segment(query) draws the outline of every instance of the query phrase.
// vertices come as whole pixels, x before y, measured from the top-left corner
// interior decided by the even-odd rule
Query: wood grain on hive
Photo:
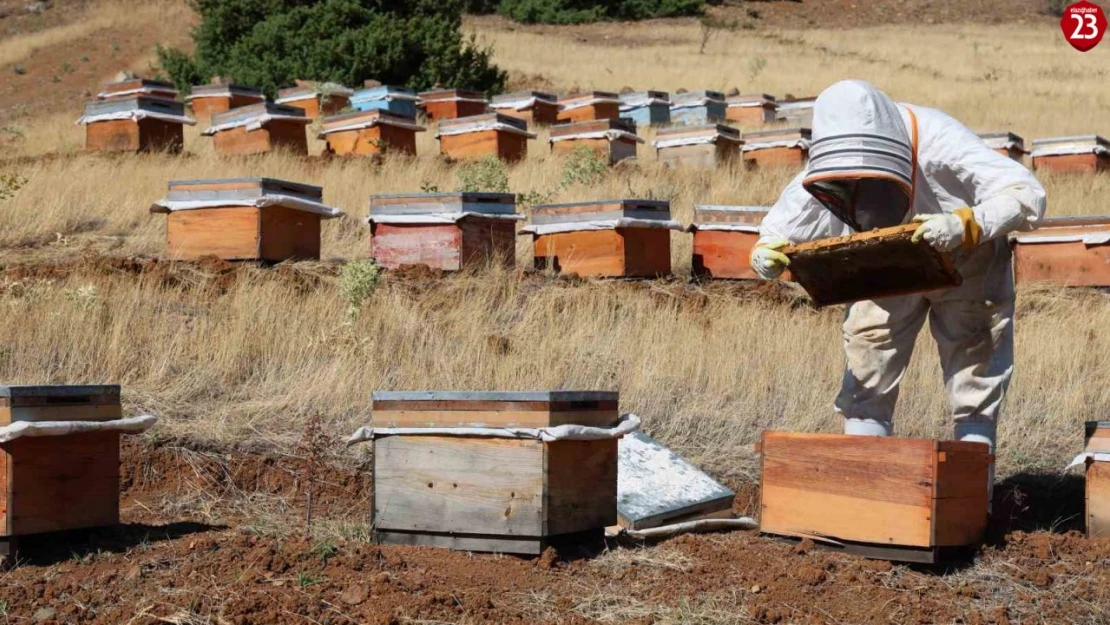
[[[473,159],[494,156],[506,162],[518,162],[527,156],[527,141],[537,136],[528,130],[524,120],[499,113],[486,113],[480,115],[440,120],[436,137],[439,141],[441,155],[454,159]]]
[[[382,109],[369,109],[365,111],[358,111],[325,117],[318,137],[327,141],[327,154],[346,156],[353,155],[378,155],[386,153],[399,153],[416,156],[416,133],[426,130],[412,119],[392,114]]]
[[[743,128],[757,128],[765,125],[772,124],[776,121],[776,111],[777,107],[775,97],[767,94],[753,94],[751,95],[739,95],[729,96],[726,100],[727,107],[726,112],[726,119],[731,122]]]
[[[371,252],[377,263],[390,270],[409,265],[422,265],[436,270],[455,271],[494,263],[509,267],[515,266],[516,198],[513,194],[456,192],[389,195],[373,195],[370,200]]]
[[[1098,135],[1083,135],[1038,139],[1034,140],[1032,146],[1033,169],[1040,172],[1063,174],[1091,174],[1110,171],[1110,141]]]
[[[183,145],[183,127],[185,123],[193,123],[184,113],[184,107],[181,103],[161,97],[137,95],[88,101],[80,122],[86,129],[86,149],[92,151],[164,152],[179,153]],[[111,119],[118,116],[130,116],[122,119]]]
[[[559,111],[556,120],[561,123],[574,123],[601,120],[615,120],[620,118],[620,102],[617,94],[609,92],[597,91],[590,91],[571,94],[558,98]]]
[[[760,529],[763,533],[813,539],[865,555],[919,562],[935,562],[941,549],[975,547],[983,541],[988,519],[988,472],[992,459],[987,444],[919,439],[765,432],[761,442],[762,460]]]
[[[704,169],[714,169],[720,167],[725,167],[740,159],[740,149],[744,142],[741,138],[739,131],[731,127],[718,124],[696,126],[692,125],[673,127],[659,130],[653,143],[659,160],[669,166],[682,166]]]
[[[588,149],[611,164],[637,157],[637,144],[645,142],[636,134],[636,125],[631,119],[603,119],[600,120],[561,124],[551,127],[549,141],[553,153],[568,153],[580,148]]]
[[[265,102],[266,98],[260,89],[232,84],[210,84],[193,86],[190,94],[185,100],[190,106],[194,116],[200,123],[209,124],[214,115],[226,112],[232,109]]]
[[[1110,287],[1110,215],[1093,215],[1045,219],[1035,231],[1015,233],[1011,236],[1014,258],[1015,281],[1020,284],[1042,283],[1073,287]]]
[[[788,246],[779,251],[789,256],[792,277],[806,290],[817,306],[821,306],[943,289],[958,286],[962,280],[954,265],[950,254],[941,253],[923,240],[913,244],[911,238],[919,224],[906,224],[862,233]]]
[[[264,153],[280,149],[303,155],[308,154],[306,127],[311,121],[301,108],[264,102],[230,110],[212,116],[211,126],[202,133],[212,137],[218,153],[233,155],[244,155]]]
[[[491,436],[445,435],[441,434],[388,435],[374,440],[374,489],[372,525],[376,542],[388,544],[429,545],[463,550],[538,555],[550,544],[600,539],[605,527],[616,523],[617,439],[548,441]],[[433,427],[437,428],[512,427],[542,428],[565,424],[609,426],[617,423],[617,393],[561,391],[543,392],[430,392],[374,393],[373,402],[374,427]]]
[[[692,271],[696,277],[718,279],[738,279],[755,280],[759,278],[751,267],[750,255],[759,238],[759,226],[770,207],[700,205],[695,207],[694,220],[689,229],[693,232],[692,261]],[[785,273],[782,279],[789,280]]]
[[[479,115],[487,112],[488,102],[483,93],[479,91],[458,89],[449,89],[423,92],[419,93],[419,107],[423,109],[428,118],[434,121]]]
[[[1086,529],[1088,537],[1095,538],[1110,537],[1110,461],[1101,459],[1110,454],[1110,422],[1093,421],[1085,423],[1085,453],[1095,455],[1088,458],[1085,464],[1085,505]]]
[[[557,121],[559,107],[557,95],[535,91],[519,91],[492,97],[489,107],[491,111],[522,120],[528,124],[543,126],[554,125]]]
[[[810,128],[789,128],[748,133],[744,134],[745,143],[742,148],[743,160],[751,166],[762,167],[780,167],[800,169],[804,167],[808,159],[808,149],[811,133]]]

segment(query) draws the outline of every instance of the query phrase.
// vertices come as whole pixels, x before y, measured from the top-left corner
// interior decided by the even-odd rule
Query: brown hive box
[[[305,82],[297,86],[280,89],[274,103],[282,104],[301,108],[309,119],[316,119],[321,116],[338,114],[349,106],[353,90],[335,84],[318,84],[310,82]]]
[[[910,239],[919,225],[911,223],[862,233],[788,246],[779,251],[789,256],[791,276],[806,290],[817,306],[821,306],[916,293],[958,286],[962,280],[954,266],[950,255],[941,253],[923,240],[915,244]]]
[[[139,78],[133,78],[106,84],[97,95],[98,99],[112,99],[127,98],[140,95],[174,100],[179,94],[177,90],[172,84],[166,82]]]
[[[544,441],[514,438],[412,434],[381,436],[374,440],[372,528],[377,543],[437,546],[461,550],[539,555],[548,545],[600,540],[605,527],[617,523],[618,439]],[[618,393],[566,391],[536,392],[432,392],[374,393],[372,422],[375,427],[439,428],[509,427],[536,428],[572,424],[605,427],[618,422]]]
[[[816,97],[808,97],[794,98],[783,100],[779,100],[776,104],[776,121],[783,122],[791,125],[807,127],[812,125],[814,108]]]
[[[1110,460],[1101,459],[1110,457],[1110,422],[1102,422],[1092,421],[1085,424],[1086,437],[1085,453],[1090,454],[1085,463],[1086,471],[1086,488],[1085,503],[1086,529],[1088,537],[1095,538],[1110,537]]]
[[[557,95],[534,91],[521,91],[492,97],[489,107],[492,111],[520,119],[531,125],[552,125],[556,123],[559,109]]]
[[[231,84],[208,84],[193,86],[190,95],[184,99],[190,106],[194,116],[200,123],[209,124],[214,115],[238,108],[267,101],[265,95],[257,88]]]
[[[0,444],[0,549],[2,556],[14,556],[15,537],[65,530],[117,525],[119,518],[119,432],[85,432],[58,436],[26,436]],[[0,386],[0,426],[17,422],[70,421],[109,421],[121,418],[120,387],[115,385],[89,386]]]
[[[774,123],[776,119],[776,97],[766,94],[728,96],[727,100],[726,119],[742,127],[752,128]]]
[[[400,153],[416,156],[416,133],[426,130],[412,119],[395,115],[379,109],[372,109],[325,117],[322,121],[322,128],[317,137],[327,141],[326,153],[336,155],[377,155],[385,153]]]
[[[765,533],[807,539],[869,557],[917,562],[934,562],[943,557],[945,550],[976,547],[983,540],[988,520],[988,472],[993,459],[986,444],[938,440],[771,432],[764,432],[761,445],[762,459],[760,530]]]
[[[740,137],[740,132],[732,127],[716,124],[699,126],[677,126],[660,130],[653,142],[659,160],[669,166],[683,166],[705,169],[714,169],[739,161],[740,149],[744,142]]]
[[[318,260],[320,256],[321,220],[339,216],[341,211],[322,205],[322,188],[266,178],[237,178],[177,181],[169,181],[167,198],[152,206],[150,212],[167,214],[167,255],[173,259],[193,260],[207,256],[215,256],[225,260],[248,260],[274,262],[293,260]]]
[[[602,158],[613,164],[625,159],[635,159],[637,154],[637,145],[645,141],[636,135],[636,124],[630,119],[604,119],[600,120],[555,125],[550,129],[549,142],[553,153],[567,153],[584,146]]]
[[[559,111],[557,117],[558,122],[571,123],[599,120],[616,119],[620,118],[620,102],[618,94],[599,91],[591,91],[564,96],[558,99]]]
[[[1010,132],[990,132],[977,134],[989,147],[1003,155],[1008,157],[1017,162],[1022,163],[1027,152],[1024,146],[1024,140],[1022,137]]]
[[[125,152],[160,152],[179,153],[183,146],[183,126],[195,124],[193,120],[185,116],[183,104],[173,100],[150,96],[135,95],[131,96],[88,101],[84,113],[78,122],[86,128],[86,149],[90,151]]]
[[[497,113],[486,113],[480,115],[450,119],[443,119],[438,125],[438,131],[436,136],[439,141],[441,155],[454,159],[474,159],[493,155],[506,162],[518,162],[527,156],[527,141],[537,136],[528,130],[524,120]]]
[[[449,89],[423,92],[419,93],[419,107],[423,109],[428,118],[434,121],[479,115],[487,112],[488,102],[483,93],[479,91],[459,89]]]
[[[670,203],[665,201],[625,199],[534,206],[532,214],[532,225],[521,232],[533,234],[534,267],[582,277],[641,278],[666,276],[671,274],[670,243]],[[586,225],[592,222],[615,222],[617,226],[607,229],[589,229]]]
[[[264,153],[279,149],[287,150],[295,154],[306,155],[308,151],[306,126],[312,122],[305,115],[303,109],[295,107],[264,102],[234,109],[213,115],[210,126],[202,134],[212,137],[218,153],[232,155],[244,155]]]
[[[1046,218],[1035,231],[1015,233],[1011,236],[1014,259],[1015,281],[1020,284],[1041,283],[1075,287],[1110,287],[1110,215]]]
[[[372,255],[378,264],[389,270],[408,265],[421,265],[444,271],[453,271],[495,263],[511,268],[515,263],[516,198],[513,194],[457,192],[453,193],[423,193],[371,196],[369,222],[371,226]]]
[[[811,132],[809,128],[790,128],[749,133],[744,134],[745,143],[742,150],[743,160],[751,166],[803,168],[808,160],[808,151]]]
[[[750,254],[759,238],[759,227],[769,208],[765,207],[701,205],[695,206],[694,221],[689,228],[693,233],[692,268],[695,277],[715,279],[740,279],[755,280],[759,279],[750,265]],[[790,279],[784,275],[783,279]]]
[[[1034,139],[1032,147],[1033,170],[1053,173],[1068,173],[1089,174],[1110,171],[1110,141],[1098,135],[1085,135],[1038,139]]]

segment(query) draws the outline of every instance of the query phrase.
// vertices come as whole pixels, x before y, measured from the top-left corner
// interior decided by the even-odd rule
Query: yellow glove
[[[952,214],[939,214],[919,215],[914,217],[914,221],[921,224],[916,230],[911,238],[912,242],[917,243],[923,239],[936,249],[943,252],[949,252],[959,247],[971,248],[979,244],[981,237],[981,228],[975,219],[971,208],[955,210]]]
[[[790,264],[789,258],[778,250],[790,244],[785,240],[778,240],[755,246],[750,256],[750,264],[759,277],[766,280],[778,278]]]

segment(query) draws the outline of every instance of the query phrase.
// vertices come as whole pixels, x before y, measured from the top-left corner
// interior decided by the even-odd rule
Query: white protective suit
[[[760,244],[784,239],[794,244],[853,232],[802,187],[806,177],[881,177],[909,186],[913,202],[904,222],[919,214],[952,213],[969,207],[980,229],[979,244],[962,247],[954,252],[955,264],[963,279],[961,286],[941,291],[858,302],[849,307],[843,327],[847,364],[835,409],[845,420],[845,434],[890,435],[898,390],[919,332],[927,319],[937,344],[957,439],[995,444],[995,425],[1013,368],[1013,311],[1014,293],[1008,233],[1035,227],[1045,214],[1045,190],[1024,166],[992,150],[964,125],[937,109],[896,103],[873,86],[863,81],[843,81],[826,89],[815,102],[809,168],[792,181],[762,222]]]

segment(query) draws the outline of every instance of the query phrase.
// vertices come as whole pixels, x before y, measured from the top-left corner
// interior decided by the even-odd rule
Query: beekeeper
[[[765,280],[780,276],[789,260],[777,250],[786,245],[917,221],[920,225],[912,237],[952,254],[963,281],[960,286],[941,291],[858,302],[849,307],[843,326],[846,368],[834,409],[843,417],[845,434],[889,436],[899,388],[917,337],[927,318],[938,348],[956,439],[989,443],[993,452],[1000,408],[1012,373],[1014,291],[1007,234],[1036,227],[1046,211],[1045,189],[1024,166],[991,149],[965,126],[939,110],[895,102],[869,83],[852,79],[831,85],[816,99],[808,169],[791,181],[762,223],[759,241],[751,256],[752,267]]]

